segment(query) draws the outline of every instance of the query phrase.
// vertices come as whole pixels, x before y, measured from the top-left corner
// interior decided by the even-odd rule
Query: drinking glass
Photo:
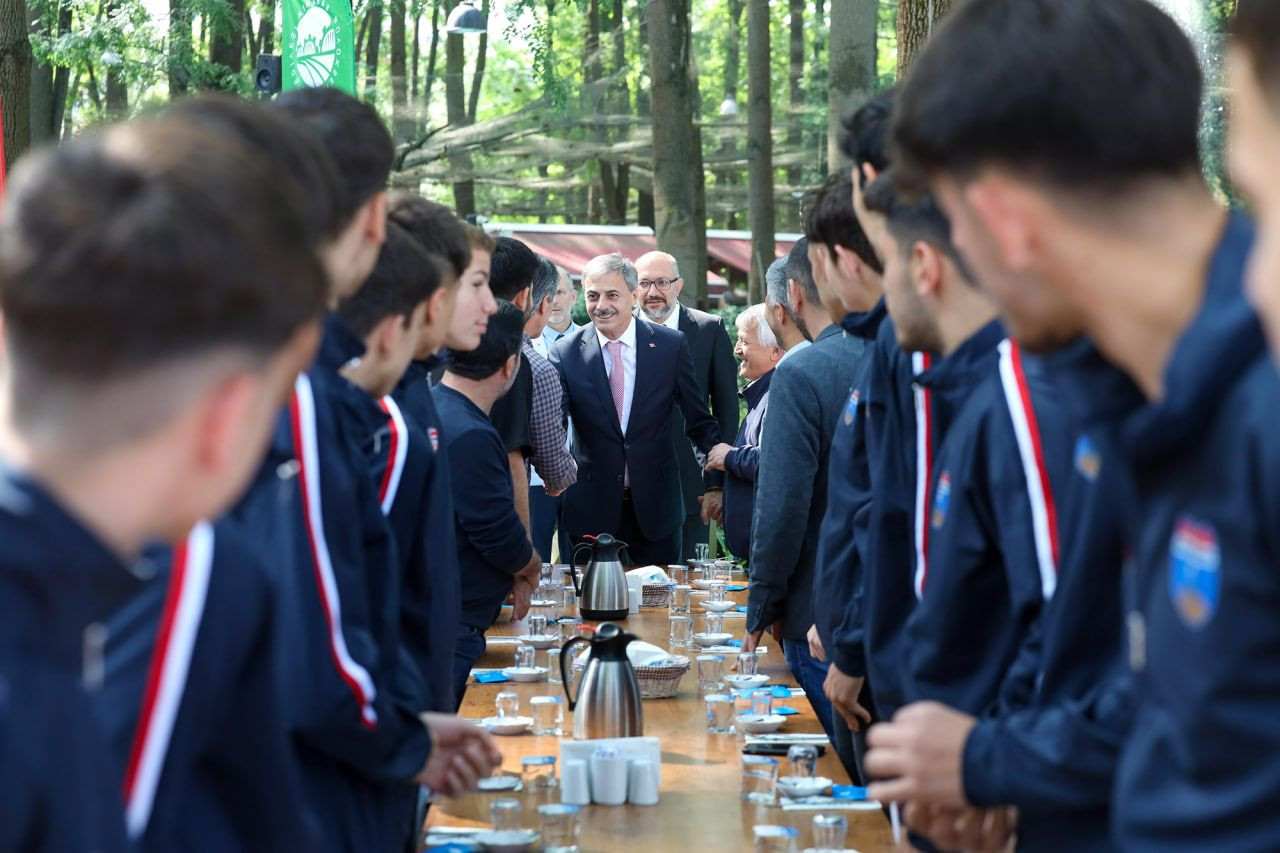
[[[787,754],[790,776],[811,779],[815,776],[818,757],[817,748],[812,745],[797,744],[790,747]]]
[[[740,676],[753,676],[758,674],[758,670],[759,658],[757,652],[740,652],[737,657],[737,671]]]
[[[671,614],[687,614],[691,612],[691,601],[692,587],[686,584],[680,584],[673,587],[670,608]]]
[[[709,543],[697,543],[695,546],[695,557],[697,560],[704,561],[708,559],[709,553]]]
[[[704,654],[697,657],[697,662],[700,693],[705,696],[710,693],[714,693],[721,689],[723,677],[723,666],[724,658],[720,655]]]
[[[732,562],[725,560],[717,560],[713,565],[713,571],[710,579],[723,581],[726,585],[730,581],[732,574]]]
[[[542,563],[540,569],[540,583],[543,584],[547,583],[552,580],[554,569],[553,564],[549,563]]]
[[[546,617],[542,615],[530,615],[527,620],[528,632],[531,637],[540,637],[545,636],[548,626],[548,621]]]
[[[812,827],[814,846],[819,853],[837,853],[844,850],[848,827],[846,816],[839,814],[816,814],[813,819]]]
[[[534,696],[530,701],[534,721],[533,726],[533,734],[540,734],[561,735],[564,716],[564,702],[562,696]]]
[[[729,734],[734,732],[733,719],[734,704],[732,695],[722,694],[710,694],[705,697],[707,713],[708,732],[715,734]]]
[[[766,825],[756,825],[754,829],[755,845],[755,853],[795,853],[798,833],[796,829],[788,826]]]
[[[673,648],[688,648],[692,643],[693,617],[686,615],[671,615],[669,629],[669,645]]]
[[[708,591],[709,595],[708,600],[712,602],[724,602],[726,599],[726,586],[723,582],[716,581],[711,584]]]
[[[512,691],[503,691],[498,693],[495,700],[495,704],[498,717],[513,717],[518,716],[520,701],[518,694]]]
[[[680,585],[689,585],[690,571],[688,566],[684,565],[673,565],[667,565],[668,576],[673,584]]]
[[[707,632],[711,634],[717,634],[724,633],[724,615],[720,613],[713,613],[709,612],[706,616],[706,624]]]
[[[778,773],[778,760],[772,756],[750,755],[742,755],[742,765],[741,800],[768,805],[776,804],[776,784]]]
[[[528,668],[534,666],[535,649],[532,645],[521,644],[516,646],[515,653],[515,666],[519,668]]]
[[[770,690],[766,689],[757,689],[751,694],[752,714],[758,716],[769,716],[772,712],[772,695]]]
[[[526,756],[521,759],[521,778],[525,793],[539,793],[555,789],[557,785],[555,768],[556,760],[555,756]]]
[[[541,834],[544,853],[578,853],[578,824],[579,806],[570,804],[558,803],[539,805],[538,810],[541,820]]]
[[[561,684],[562,680],[559,663],[561,653],[561,649],[557,647],[553,647],[547,650],[548,682],[554,684]]]
[[[521,819],[522,805],[520,801],[516,799],[503,798],[495,800],[491,805],[490,810],[494,832],[500,832],[512,830],[517,830],[521,828]]]

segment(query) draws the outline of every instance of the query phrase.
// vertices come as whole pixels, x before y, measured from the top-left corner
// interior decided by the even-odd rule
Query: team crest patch
[[[1170,545],[1169,583],[1172,602],[1179,616],[1186,625],[1194,630],[1200,629],[1209,623],[1217,609],[1220,597],[1220,580],[1221,558],[1218,538],[1212,525],[1198,522],[1184,517],[1175,525]]]
[[[941,528],[945,523],[949,507],[952,485],[949,472],[944,471],[937,481],[931,517],[931,526],[935,529]]]
[[[1096,445],[1088,436],[1082,435],[1078,440],[1075,450],[1074,463],[1077,471],[1087,480],[1091,482],[1096,481],[1099,475],[1102,463],[1100,454]]]
[[[434,453],[438,452],[439,446],[439,432],[437,428],[432,427],[427,430],[428,437],[432,448],[432,452]]]
[[[843,421],[846,426],[852,425],[855,415],[859,399],[859,389],[852,389],[850,396],[843,413]]]

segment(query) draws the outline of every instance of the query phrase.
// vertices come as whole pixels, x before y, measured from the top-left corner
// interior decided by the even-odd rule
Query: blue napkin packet
[[[776,685],[771,688],[771,694],[773,698],[789,699],[792,698],[791,688],[783,685]]]
[[[746,613],[748,608],[744,605],[734,606],[735,611],[743,613]]]
[[[732,584],[730,585],[726,585],[725,589],[730,592],[737,591],[743,591],[748,589],[748,585],[744,584]]]
[[[867,788],[850,785],[833,785],[832,792],[833,799],[841,800],[864,801],[867,799]]]
[[[731,647],[737,648],[741,648],[743,645],[743,641],[740,639],[733,639],[725,641],[724,645]]]
[[[772,709],[772,713],[785,716],[794,715],[799,713],[797,710],[788,706],[774,706]]]
[[[477,683],[485,684],[490,683],[499,683],[509,681],[509,678],[500,671],[493,671],[491,672],[485,672],[473,673],[473,677]]]

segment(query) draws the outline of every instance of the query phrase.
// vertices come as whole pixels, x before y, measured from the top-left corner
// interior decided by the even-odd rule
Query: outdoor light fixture
[[[462,0],[450,13],[443,29],[446,33],[463,35],[483,33],[487,32],[487,17],[473,6],[468,0]]]
[[[739,108],[737,102],[733,97],[726,97],[719,108],[719,115],[725,117],[739,115]]]

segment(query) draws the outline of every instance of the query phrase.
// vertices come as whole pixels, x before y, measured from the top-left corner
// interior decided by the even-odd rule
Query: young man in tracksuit
[[[209,526],[199,520],[222,511],[249,479],[281,398],[313,351],[328,284],[312,247],[302,208],[254,151],[231,140],[213,138],[169,118],[90,134],[24,160],[8,190],[0,240],[0,309],[5,314],[6,416],[0,430],[0,527],[4,527],[0,597],[6,617],[0,630],[0,741],[3,745],[0,847],[7,850],[125,850],[125,759],[113,750],[97,707],[117,695],[116,706],[137,706],[142,684],[132,686],[107,660],[111,620],[145,594],[164,593],[165,583],[141,555],[148,541],[184,542],[193,581],[209,582]],[[133,767],[136,786],[153,793],[161,767],[149,740]],[[176,660],[147,691],[156,702],[169,702],[181,672]],[[190,610],[176,604],[165,630],[191,638]],[[224,815],[202,815],[188,829],[220,832]],[[172,730],[152,729],[156,740],[188,736],[180,720]],[[299,826],[290,839],[314,842]]]
[[[1112,822],[1116,845],[1123,850],[1271,849],[1280,844],[1280,829],[1271,817],[1280,782],[1274,760],[1280,697],[1270,676],[1277,648],[1275,497],[1268,474],[1275,466],[1276,376],[1263,351],[1260,328],[1241,291],[1252,234],[1250,223],[1221,209],[1201,181],[1197,141],[1200,71],[1193,49],[1175,22],[1140,0],[1062,3],[1043,0],[979,0],[963,8],[912,75],[924,101],[957,94],[945,128],[905,110],[898,138],[915,174],[929,174],[953,218],[957,243],[983,274],[1007,269],[1025,283],[999,295],[1019,339],[1049,348],[1082,327],[1100,354],[1096,367],[1073,383],[1082,408],[1122,440],[1135,490],[1129,521],[1134,570],[1126,624],[1138,705],[1116,775]],[[944,71],[1007,39],[1028,46],[1026,52],[983,67],[992,77],[955,87]],[[896,752],[915,753],[916,733],[900,732]],[[1013,93],[995,82],[1021,78],[1026,84]],[[1069,141],[1054,130],[1064,126],[1075,128]],[[932,729],[954,727],[935,714]]]

